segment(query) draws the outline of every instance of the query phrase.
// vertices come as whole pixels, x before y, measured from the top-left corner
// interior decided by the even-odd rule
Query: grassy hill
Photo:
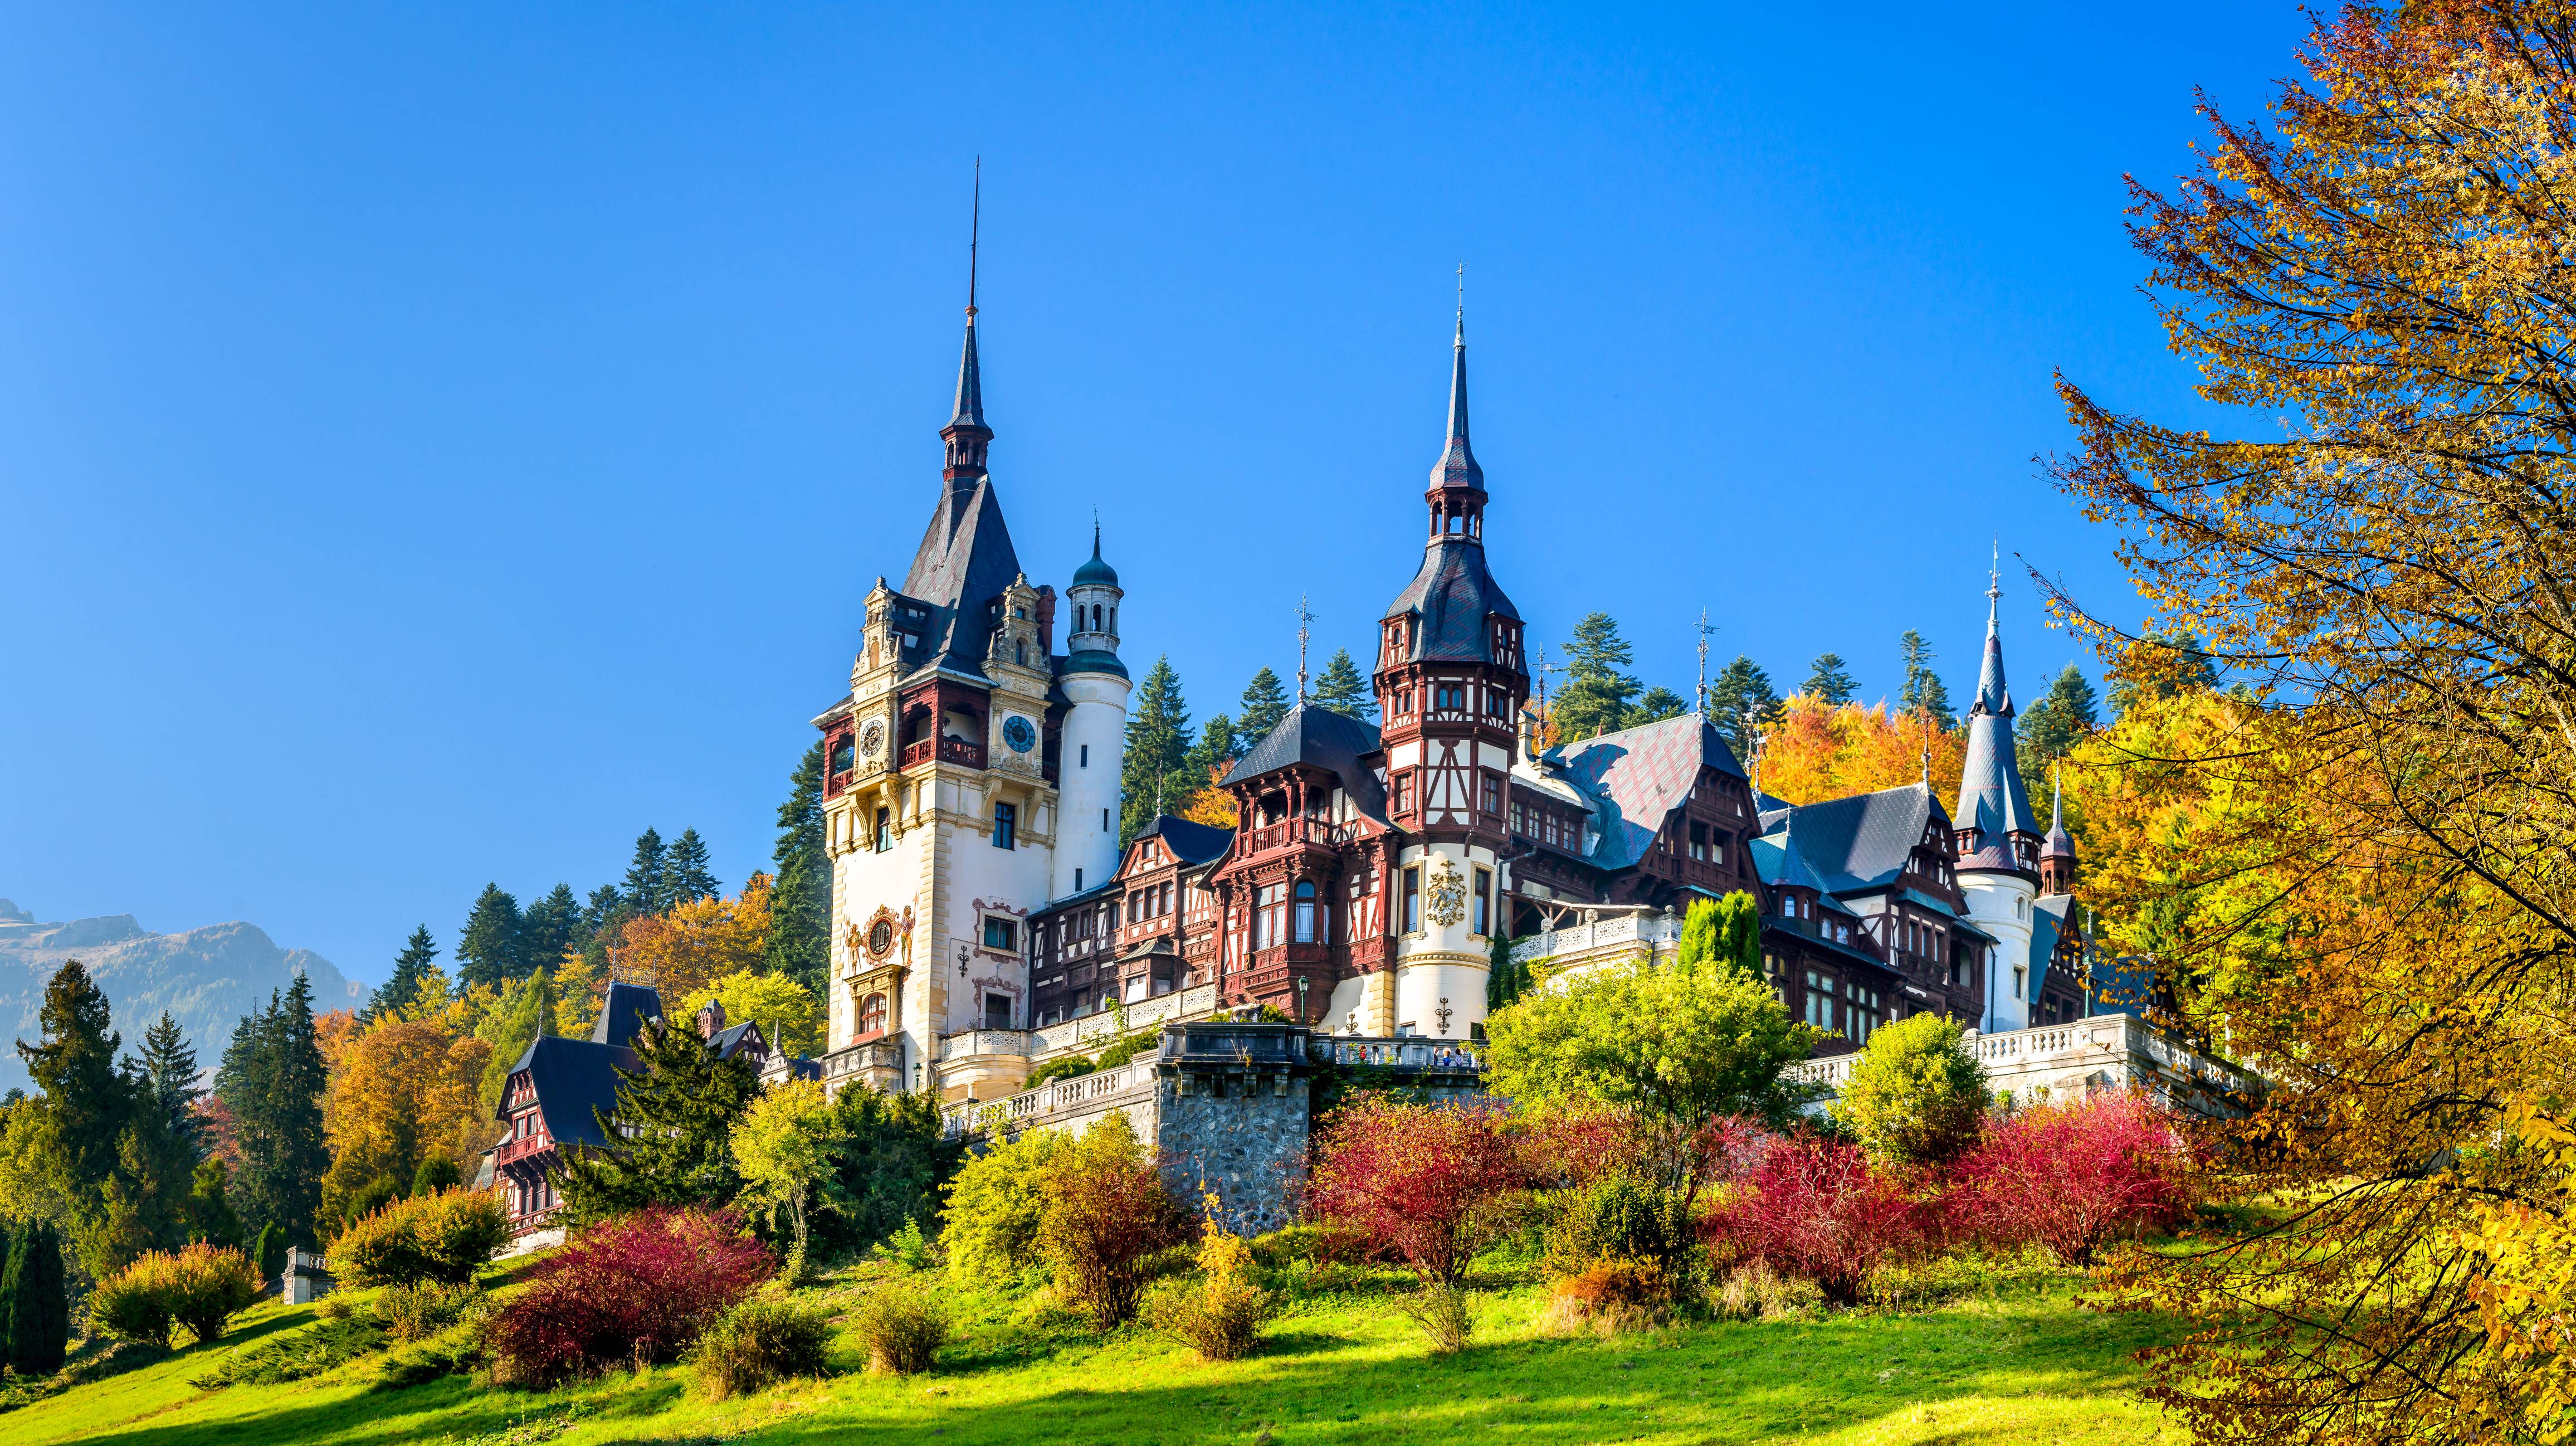
[[[2132,1352],[2171,1329],[2151,1317],[2084,1310],[2071,1277],[2031,1268],[1928,1282],[1934,1303],[1900,1312],[1860,1311],[1794,1319],[1696,1324],[1609,1340],[1554,1337],[1539,1329],[1543,1287],[1499,1276],[1478,1302],[1478,1344],[1454,1358],[1433,1357],[1392,1301],[1403,1282],[1391,1274],[1357,1274],[1309,1295],[1270,1327],[1263,1352],[1216,1366],[1141,1328],[1098,1338],[1021,1297],[954,1292],[961,1328],[931,1375],[893,1380],[852,1373],[713,1404],[699,1398],[684,1368],[660,1368],[542,1394],[480,1389],[458,1376],[399,1390],[376,1386],[377,1355],[295,1383],[202,1390],[189,1384],[225,1353],[313,1325],[314,1308],[262,1305],[219,1344],[0,1415],[0,1446],[79,1442],[131,1446],[349,1446],[452,1441],[464,1446],[721,1441],[1029,1446],[1033,1443],[1257,1443],[1266,1430],[1275,1446],[1431,1443],[1755,1442],[1794,1439],[1823,1443],[2142,1443],[2181,1439],[2133,1396]],[[832,1276],[816,1294],[834,1304],[856,1300],[879,1266]],[[857,1349],[843,1336],[833,1365],[854,1372]]]

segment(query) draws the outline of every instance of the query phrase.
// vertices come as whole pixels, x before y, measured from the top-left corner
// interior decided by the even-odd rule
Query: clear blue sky
[[[1416,565],[1423,479],[1439,450],[1454,265],[1467,260],[1477,454],[1488,472],[1494,568],[1545,641],[1596,607],[1621,621],[1647,680],[1688,691],[1698,610],[1788,687],[1832,648],[1875,698],[1894,689],[1898,632],[1925,631],[1957,696],[1972,684],[1990,538],[2118,616],[2136,615],[2108,546],[2037,474],[2034,457],[2065,444],[2052,367],[2129,406],[2185,406],[2120,227],[2123,171],[2161,179],[2187,167],[2194,85],[2250,118],[2291,65],[2300,19],[2269,1],[2155,6],[1224,7],[206,6],[10,5],[0,23],[0,891],[48,919],[129,910],[159,930],[245,917],[372,980],[418,921],[447,945],[487,879],[521,895],[613,878],[641,827],[701,829],[728,886],[767,862],[786,775],[845,678],[871,580],[901,574],[931,506],[959,333],[971,158],[984,156],[983,338],[995,476],[1032,580],[1063,585],[1099,508],[1125,585],[1130,660],[1169,653],[1198,716],[1230,707],[1256,665],[1293,670],[1296,597],[1311,593],[1320,645],[1368,656],[1369,625]],[[2078,650],[2007,576],[2007,657],[2025,694]]]

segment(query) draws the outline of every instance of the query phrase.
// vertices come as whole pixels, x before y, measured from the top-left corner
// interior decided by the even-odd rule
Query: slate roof
[[[1628,867],[1643,858],[1669,814],[1686,800],[1703,766],[1740,778],[1746,776],[1722,736],[1699,715],[1687,714],[1563,746],[1549,755],[1549,761],[1574,786],[1607,804],[1602,840],[1588,860],[1604,870]]]
[[[2029,955],[2032,972],[2028,989],[2028,1000],[2034,1004],[2038,1001],[2050,970],[2060,937],[2067,928],[2072,898],[2066,895],[2051,895],[2035,900],[2033,911],[2033,932]]]
[[[1300,762],[1332,772],[1358,811],[1381,823],[1385,821],[1385,794],[1372,769],[1362,765],[1361,759],[1381,749],[1379,729],[1372,724],[1311,703],[1295,706],[1223,779],[1225,786],[1248,781]]]
[[[1960,827],[1979,834],[1960,867],[2018,868],[2005,840],[2008,833],[2040,834],[2019,773],[2012,729],[2014,710],[2005,680],[1998,625],[1991,606],[1978,693],[1966,719],[1967,747],[1955,817]]]
[[[528,1072],[535,1088],[536,1102],[547,1133],[559,1145],[603,1146],[612,1143],[597,1121],[600,1114],[614,1113],[617,1085],[616,1069],[636,1070],[640,1064],[634,1051],[626,1047],[558,1036],[541,1036],[533,1040],[511,1073]],[[495,1111],[495,1118],[508,1118],[507,1104]]]
[[[1137,838],[1153,836],[1162,838],[1178,860],[1185,864],[1202,864],[1222,856],[1229,848],[1234,835],[1233,830],[1206,825],[1168,814],[1160,814],[1138,833]]]
[[[1421,624],[1413,630],[1408,661],[1492,661],[1492,630],[1488,620],[1495,615],[1518,622],[1521,616],[1488,571],[1482,542],[1446,533],[1428,544],[1418,574],[1386,609],[1385,618],[1418,613]]]
[[[1916,784],[1765,813],[1762,818],[1767,837],[1785,834],[1835,893],[1889,885],[1902,873],[1912,851],[1935,822],[1946,830],[1949,821],[1927,786]]]
[[[1113,567],[1102,559],[1100,531],[1096,522],[1094,550],[1090,560],[1080,566],[1072,576],[1071,586],[1102,585],[1114,587],[1118,585],[1118,575]]]
[[[930,621],[917,662],[922,669],[943,669],[980,680],[995,615],[995,599],[1022,574],[990,477],[977,477],[944,491],[921,541],[901,593],[930,609]]]
[[[1471,453],[1469,437],[1466,367],[1463,337],[1463,309],[1461,305],[1453,347],[1453,376],[1448,418],[1448,435],[1443,454],[1430,473],[1430,486],[1434,488],[1469,488],[1484,491],[1483,472]]]
[[[758,1037],[761,1043],[766,1044],[765,1037],[758,1034],[757,1022],[746,1021],[719,1031],[711,1042],[712,1046],[720,1059],[732,1059],[748,1042]]]
[[[594,1025],[590,1038],[593,1042],[620,1047],[629,1047],[644,1021],[662,1017],[663,1008],[656,988],[624,981],[612,981],[608,987],[600,1015]]]

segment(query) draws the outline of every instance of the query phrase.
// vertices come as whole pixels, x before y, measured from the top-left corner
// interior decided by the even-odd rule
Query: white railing
[[[951,1034],[941,1038],[936,1053],[936,1062],[945,1063],[970,1057],[1000,1055],[1025,1056],[1030,1053],[1031,1041],[1029,1031],[980,1029]]]
[[[2015,1076],[2070,1068],[2084,1063],[2111,1064],[2145,1063],[2160,1072],[2229,1089],[2243,1088],[2247,1078],[2238,1069],[2172,1040],[2130,1014],[2115,1013],[2069,1023],[1990,1034],[1969,1033],[1963,1041],[1992,1083],[2007,1083]],[[1860,1054],[1850,1053],[1792,1065],[1784,1074],[1792,1081],[1817,1085],[1834,1093],[1847,1083]]]
[[[1044,1123],[1054,1117],[1103,1109],[1110,1097],[1152,1089],[1155,1079],[1159,1050],[1146,1052],[1126,1064],[1059,1081],[993,1101],[965,1101],[942,1108],[943,1125],[949,1135]]]
[[[1587,961],[1584,956],[1611,949],[1633,952],[1641,948],[1656,951],[1678,944],[1681,922],[1669,914],[1639,912],[1598,917],[1588,922],[1556,928],[1515,942],[1511,949],[1515,962],[1527,964],[1549,959],[1561,965]]]
[[[1384,1039],[1331,1038],[1317,1037],[1309,1048],[1309,1059],[1329,1059],[1341,1065],[1391,1067],[1425,1070],[1482,1070],[1482,1049],[1480,1045],[1410,1037]]]
[[[1193,1019],[1212,1013],[1218,1005],[1216,985],[1205,984],[1158,996],[1127,1008],[1125,1028],[1121,1028],[1116,1011],[1105,1011],[1028,1031],[1028,1054],[1037,1057],[1072,1048],[1088,1040],[1109,1039],[1150,1026]]]

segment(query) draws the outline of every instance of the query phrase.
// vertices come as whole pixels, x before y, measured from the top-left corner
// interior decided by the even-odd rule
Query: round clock
[[[875,758],[883,751],[885,739],[885,728],[882,720],[871,719],[863,727],[859,736],[859,749],[866,757]]]
[[[891,921],[881,918],[873,923],[867,936],[867,949],[871,956],[881,958],[891,952],[894,942],[894,929]]]
[[[1038,743],[1035,727],[1025,717],[1013,716],[1008,718],[1002,730],[1005,743],[1015,752],[1026,753]]]

